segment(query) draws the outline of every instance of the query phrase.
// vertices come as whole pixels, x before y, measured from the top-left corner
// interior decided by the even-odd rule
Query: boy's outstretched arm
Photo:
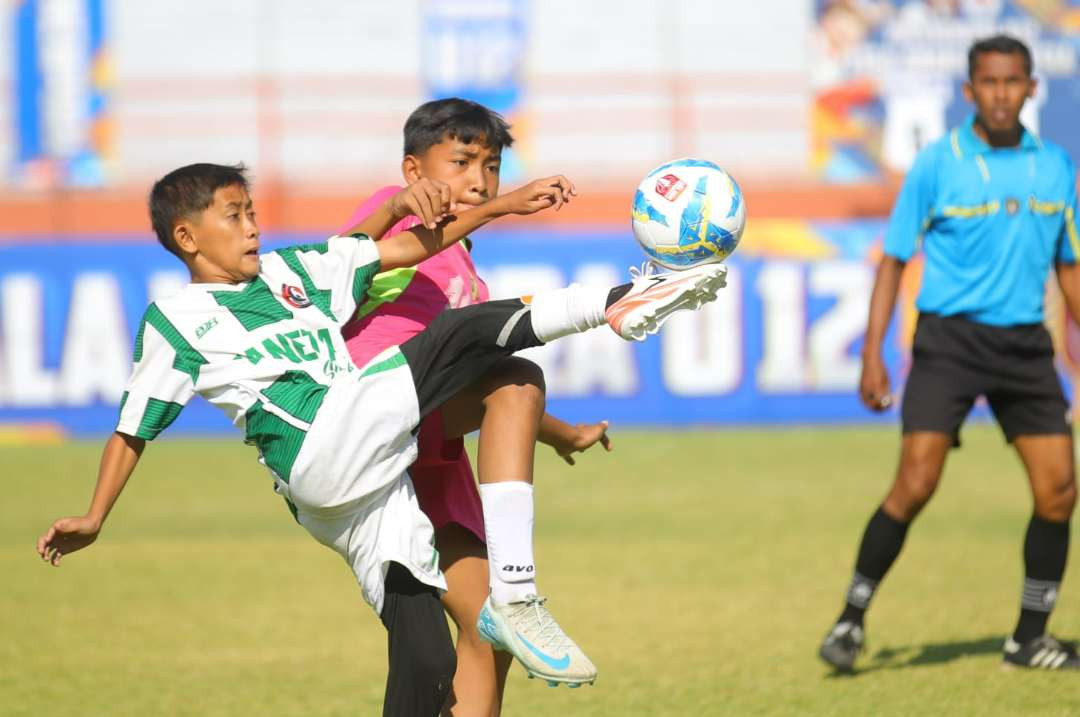
[[[439,223],[448,217],[456,207],[451,200],[449,186],[442,181],[422,178],[398,191],[380,204],[357,224],[343,233],[347,235],[362,233],[376,240],[381,238],[394,224],[408,216],[414,216],[421,220],[421,226],[433,230],[437,228]]]
[[[436,183],[432,180],[424,180],[410,185],[393,197],[370,218],[345,234],[363,233],[363,227],[370,222],[375,229],[399,211],[391,206],[404,194],[419,202],[428,202],[420,206],[409,205],[408,214],[416,214],[426,226],[435,221],[436,229],[418,227],[377,242],[382,271],[413,266],[441,251],[496,218],[510,214],[528,215],[550,208],[558,209],[577,193],[573,185],[565,176],[558,175],[534,181],[516,190],[464,211],[452,213],[449,192],[439,191],[437,196],[432,188],[422,190],[417,186],[425,182]]]
[[[538,435],[538,441],[554,448],[557,454],[571,466],[576,464],[571,454],[578,452],[583,452],[599,442],[607,452],[612,451],[612,443],[606,432],[609,424],[607,420],[592,424],[569,424],[548,413],[544,413],[541,419]]]
[[[138,462],[145,445],[145,440],[115,432],[106,443],[99,468],[98,477],[90,507],[85,515],[58,519],[37,541],[37,551],[43,560],[57,567],[63,555],[84,548],[95,541],[107,516]]]

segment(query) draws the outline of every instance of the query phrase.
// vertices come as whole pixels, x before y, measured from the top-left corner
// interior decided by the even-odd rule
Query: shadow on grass
[[[849,678],[881,670],[892,670],[947,663],[961,658],[981,656],[991,654],[1000,654],[1004,641],[1004,637],[995,635],[971,640],[883,648],[875,652],[868,663],[850,673],[834,672],[828,676],[832,678]]]

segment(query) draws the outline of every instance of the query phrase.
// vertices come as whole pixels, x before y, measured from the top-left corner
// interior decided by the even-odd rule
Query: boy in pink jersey
[[[482,502],[462,438],[445,439],[444,420],[456,421],[440,410],[423,421],[418,437],[419,457],[409,470],[420,506],[434,524],[441,565],[450,590],[443,596],[444,606],[458,627],[458,666],[446,712],[455,715],[498,715],[511,656],[505,652],[494,652],[476,630],[477,618],[488,592],[489,577]],[[442,311],[489,300],[488,289],[477,273],[466,246],[459,243],[417,265],[377,275],[354,320],[343,331],[352,360],[361,367],[388,347],[401,344],[424,329]],[[466,100],[449,99],[429,102],[417,109],[406,122],[403,176],[410,184],[424,177],[448,183],[453,201],[458,207],[476,206],[498,194],[500,150],[513,142],[507,123],[492,111]],[[539,439],[551,446],[572,465],[572,453],[600,443],[610,451],[605,423],[571,426],[545,413],[539,429]],[[523,385],[544,380],[537,366],[521,358],[507,358],[495,371]],[[345,226],[361,222],[401,188],[385,186],[357,208]],[[422,224],[417,217],[408,217],[394,226],[384,238]],[[500,439],[489,434],[481,439],[481,471],[485,470],[482,441]]]

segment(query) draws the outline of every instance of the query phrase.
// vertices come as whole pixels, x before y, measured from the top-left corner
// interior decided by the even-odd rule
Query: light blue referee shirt
[[[1077,205],[1075,168],[1063,149],[1024,130],[1017,148],[992,148],[973,132],[974,116],[919,153],[893,209],[884,243],[884,253],[906,262],[921,244],[926,260],[917,307],[921,312],[961,316],[981,323],[1002,326],[1042,322],[1044,290],[1049,270],[1055,262],[1075,263],[1080,255],[1076,215]]]

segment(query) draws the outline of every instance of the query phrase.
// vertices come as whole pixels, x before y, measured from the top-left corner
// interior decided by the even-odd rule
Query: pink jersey
[[[361,303],[357,318],[345,326],[343,332],[350,355],[359,367],[388,347],[400,344],[420,332],[447,306],[458,307],[489,299],[487,287],[479,278],[466,248],[460,242],[413,268],[392,270],[377,275],[365,301]],[[418,458],[409,470],[419,504],[437,532],[447,525],[456,523],[467,529],[483,544],[485,538],[482,505],[462,438],[445,440],[441,412],[436,411],[422,420],[418,436]],[[373,195],[356,210],[344,230],[356,225],[400,189],[387,186]],[[419,225],[419,219],[411,216],[392,227],[387,236]]]
[[[416,266],[391,270],[376,276],[365,300],[361,303],[357,317],[342,330],[355,364],[361,366],[390,346],[401,344],[421,331],[447,306],[457,308],[488,300],[488,288],[478,276],[467,249],[459,242]],[[358,224],[391,196],[399,191],[401,187],[387,186],[375,193],[356,210],[341,232]],[[419,225],[419,218],[407,217],[392,227],[384,236],[388,237]]]

